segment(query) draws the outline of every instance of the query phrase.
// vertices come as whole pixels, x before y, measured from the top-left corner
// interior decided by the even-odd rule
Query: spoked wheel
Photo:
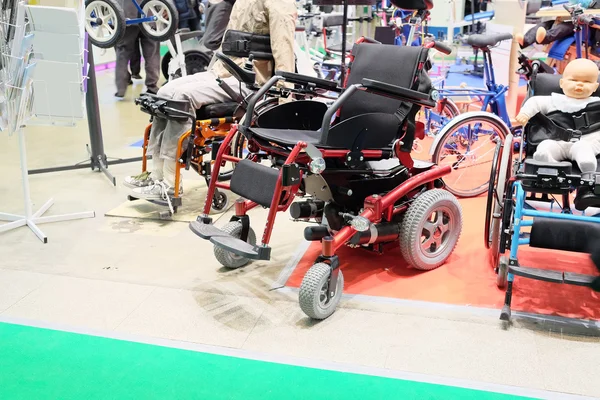
[[[511,176],[512,170],[513,138],[512,134],[509,134],[502,143],[498,138],[491,169],[488,188],[484,235],[484,240],[486,248],[490,249],[492,256],[492,262],[495,269],[498,265],[498,258],[500,254],[500,237],[502,229],[502,225],[504,203],[507,193],[507,183]]]
[[[212,202],[211,209],[214,213],[220,213],[224,211],[227,207],[229,203],[228,197],[226,193],[222,191],[215,190],[215,194],[214,194]]]
[[[451,165],[453,170],[451,174],[443,178],[447,190],[459,197],[473,197],[483,194],[488,190],[490,171],[497,140],[504,141],[505,137],[511,133],[503,121],[497,117],[480,112],[463,114],[448,123],[439,134],[439,141],[434,149],[433,162],[438,165]]]
[[[115,46],[124,36],[126,27],[126,20],[123,8],[119,2],[115,0],[86,0],[85,15],[85,28],[90,40],[92,44],[100,48],[110,48]]]
[[[147,17],[157,18],[155,21],[143,22],[139,25],[143,34],[153,40],[161,42],[170,39],[176,32],[178,25],[178,12],[175,6],[171,0],[143,0],[140,6],[146,18]]]
[[[215,257],[224,267],[234,269],[240,268],[246,265],[250,260],[245,257],[237,255],[222,248],[215,246],[214,249],[214,253]],[[231,221],[221,229],[235,238],[240,238],[242,231],[242,224],[238,221]],[[256,234],[250,226],[246,242],[254,246],[256,243]]]
[[[210,62],[210,58],[206,54],[195,51],[189,51],[185,53],[185,61],[186,71],[187,75],[192,75],[196,73],[206,71]],[[172,59],[171,53],[166,53],[163,57],[161,63],[161,71],[166,80],[170,80],[169,71],[169,64]],[[181,78],[181,69],[179,68],[175,71],[173,79]]]
[[[404,259],[414,267],[420,270],[432,270],[443,264],[452,253],[459,239],[462,229],[462,209],[456,198],[446,190],[434,189],[425,192],[417,197],[409,207],[404,217],[400,232],[400,248]]]
[[[344,278],[341,270],[338,271],[338,276],[335,288],[330,288],[331,267],[324,263],[317,263],[310,268],[304,277],[300,287],[299,298],[300,307],[305,314],[311,318],[320,320],[325,319],[334,313],[342,295],[344,284]]]

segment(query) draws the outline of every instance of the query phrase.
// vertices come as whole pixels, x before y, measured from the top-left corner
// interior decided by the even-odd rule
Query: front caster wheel
[[[224,267],[234,269],[240,268],[246,265],[250,260],[245,257],[237,255],[222,248],[215,246],[214,249],[214,253],[215,257]],[[242,223],[237,221],[233,221],[228,223],[221,229],[235,238],[240,238],[242,231]],[[256,243],[256,234],[250,226],[246,242],[254,246]]]
[[[299,298],[300,307],[305,314],[311,318],[321,320],[325,319],[334,313],[342,295],[344,284],[344,278],[341,270],[338,271],[338,277],[336,287],[332,289],[328,295],[327,291],[331,275],[331,267],[324,263],[317,263],[311,267],[304,277],[300,287]]]
[[[211,210],[215,213],[220,213],[224,211],[228,206],[229,204],[229,200],[227,194],[221,191],[216,191],[213,197],[211,208]]]
[[[501,256],[500,259],[498,266],[497,278],[496,281],[497,287],[501,289],[505,289],[507,285],[508,265],[508,261],[505,256]]]

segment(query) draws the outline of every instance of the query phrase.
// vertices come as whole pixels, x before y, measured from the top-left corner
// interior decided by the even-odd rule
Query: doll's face
[[[598,81],[599,71],[597,66],[592,61],[584,59],[578,59],[569,63],[563,72],[563,76],[560,81],[560,85],[565,95],[572,98],[579,99],[584,99],[589,97],[595,92],[599,85]],[[582,61],[589,61],[587,62],[580,62]]]

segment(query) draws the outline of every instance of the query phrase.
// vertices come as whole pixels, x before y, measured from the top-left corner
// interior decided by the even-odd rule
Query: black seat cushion
[[[573,161],[563,161],[556,163],[551,163],[534,160],[533,158],[527,158],[524,163],[524,172],[528,174],[536,174],[539,168],[547,168],[558,169],[561,173],[575,175],[581,175],[581,171],[578,167],[577,163]],[[600,155],[597,156],[598,164],[596,172],[600,172]]]
[[[214,118],[221,118],[234,116],[239,105],[238,103],[232,102],[226,103],[220,103],[208,105],[202,107],[196,111],[196,116],[197,120],[204,120]]]
[[[252,134],[259,138],[285,146],[295,146],[300,140],[310,144],[318,144],[321,138],[321,132],[317,130],[308,130],[286,129],[271,129],[254,127],[249,129]]]
[[[502,34],[475,34],[468,37],[467,42],[471,46],[479,48],[491,47],[495,46],[501,42],[505,40],[512,39],[512,34],[506,33]]]

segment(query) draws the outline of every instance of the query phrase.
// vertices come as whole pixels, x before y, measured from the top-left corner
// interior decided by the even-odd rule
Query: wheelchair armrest
[[[276,71],[275,74],[282,77],[287,81],[293,83],[299,84],[301,85],[312,84],[319,88],[329,90],[337,90],[337,82],[329,80],[317,78],[299,74],[281,71]]]
[[[361,83],[364,88],[368,91],[380,95],[392,97],[402,100],[407,100],[416,104],[417,104],[429,107],[435,107],[436,103],[431,99],[429,95],[402,87],[382,82],[369,79],[363,79]]]

